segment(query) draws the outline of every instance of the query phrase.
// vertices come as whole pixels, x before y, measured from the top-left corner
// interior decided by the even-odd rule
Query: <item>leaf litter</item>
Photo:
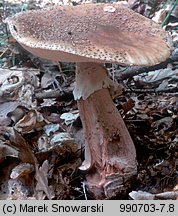
[[[0,30],[3,34],[4,43],[0,43],[0,144],[1,151],[0,158],[0,199],[79,199],[92,198],[84,189],[84,175],[77,169],[82,164],[84,141],[81,123],[76,104],[72,94],[75,72],[75,64],[53,63],[35,57],[25,51],[14,41],[8,37],[5,26]],[[136,147],[138,164],[138,173],[127,196],[123,195],[123,199],[177,199],[178,168],[178,138],[177,134],[178,104],[177,80],[178,74],[178,19],[177,6],[170,12],[172,1],[168,1],[164,4],[160,1],[146,1],[129,0],[117,2],[123,4],[161,24],[171,35],[174,45],[172,57],[167,62],[153,69],[148,68],[140,69],[132,67],[130,68],[107,63],[108,71],[113,80],[124,86],[124,93],[114,94],[113,98],[117,108],[121,113],[128,128]],[[48,0],[34,1],[24,3],[20,0],[13,2],[9,0],[6,3],[5,17],[21,10],[34,9],[62,3]],[[120,74],[124,72],[128,78],[121,79]],[[77,5],[86,1],[76,1]],[[66,0],[65,4],[74,4]],[[3,5],[0,10],[4,11]],[[112,12],[112,8],[107,9]]]

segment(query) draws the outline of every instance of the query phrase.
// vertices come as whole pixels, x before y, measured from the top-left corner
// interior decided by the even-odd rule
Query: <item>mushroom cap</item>
[[[119,4],[84,4],[77,6],[64,6],[52,7],[40,10],[33,10],[20,13],[12,17],[6,19],[5,22],[8,23],[12,36],[26,49],[30,52],[39,57],[55,61],[74,62],[93,62],[104,63],[108,62],[113,63],[117,63],[123,65],[154,65],[166,60],[170,55],[170,51],[171,43],[168,35],[160,26],[149,19]]]

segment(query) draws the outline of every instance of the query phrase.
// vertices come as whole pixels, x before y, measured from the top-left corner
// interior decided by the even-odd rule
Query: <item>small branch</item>
[[[126,92],[130,93],[128,92],[143,93],[177,93],[178,91],[178,86],[175,86],[177,87],[163,89],[159,90],[153,89],[134,89],[130,88],[129,90],[126,90]]]
[[[34,97],[35,97],[35,99],[39,100],[46,99],[57,98],[62,96],[62,94],[59,90],[55,90],[55,91],[46,92],[42,92],[36,93]]]
[[[64,92],[62,93],[58,90],[53,90],[55,91],[43,92],[35,93],[34,98],[38,100],[47,99],[59,98],[57,99],[61,98],[59,99],[61,100],[65,98],[63,97],[71,99],[73,98],[72,92]]]
[[[132,78],[134,76],[144,73],[160,69],[161,68],[165,68],[167,64],[168,63],[163,63],[155,66],[147,67],[135,66],[126,68],[123,72],[119,72],[118,75],[118,79],[123,80],[130,78]]]
[[[82,182],[82,186],[85,199],[86,200],[88,200],[86,192],[86,186],[85,182]]]

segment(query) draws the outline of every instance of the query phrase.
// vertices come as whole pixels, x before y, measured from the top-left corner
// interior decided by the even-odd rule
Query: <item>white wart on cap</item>
[[[44,58],[55,61],[74,62],[97,62],[102,63],[107,62],[116,63],[124,65],[154,65],[166,60],[170,54],[170,47],[169,38],[167,34],[159,25],[135,12],[118,4],[84,4],[77,6],[60,6],[41,10],[29,11],[22,13],[20,13],[11,18],[8,18],[4,21],[9,24],[9,27],[13,37],[26,49],[35,55]]]

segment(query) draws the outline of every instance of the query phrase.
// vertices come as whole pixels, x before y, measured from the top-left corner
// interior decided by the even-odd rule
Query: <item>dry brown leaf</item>
[[[4,135],[6,133],[10,142],[10,146],[16,147],[19,152],[19,159],[24,163],[29,163],[34,164],[34,154],[30,146],[29,145],[21,135],[15,130],[11,127],[0,127],[0,135]]]
[[[23,107],[19,107],[15,108],[12,112],[11,111],[8,115],[14,123],[17,123],[25,114],[26,113],[26,109]]]
[[[8,118],[8,117],[7,115],[11,112],[15,110],[20,103],[16,101],[10,101],[8,102],[0,103],[0,116],[1,122],[0,120],[0,125],[5,126],[1,121],[2,121]]]
[[[69,133],[65,132],[58,132],[54,134],[53,134],[50,141],[51,145],[52,146],[60,144],[59,145],[62,143],[67,143],[65,144],[73,142],[74,140],[70,135]]]
[[[5,69],[0,68],[0,94],[3,99],[7,101],[13,99],[13,100],[18,98],[18,97],[17,93],[19,89],[24,83],[24,79],[25,81],[23,74],[21,70],[19,71],[15,70]]]
[[[80,165],[81,167],[82,162],[80,158],[76,159],[76,160],[69,163],[65,163],[64,165],[60,166],[57,168],[57,172],[54,173],[54,176],[53,176],[56,182],[56,194],[58,198],[59,199],[63,199],[68,196],[70,196],[71,188],[72,190],[70,183],[74,174],[79,167]]]
[[[43,89],[47,88],[51,85],[55,83],[56,79],[57,76],[58,78],[59,74],[58,72],[58,74],[51,71],[52,72],[47,71],[42,77],[41,82],[41,86]]]
[[[18,165],[12,169],[10,176],[11,179],[16,179],[22,176],[25,176],[29,174],[34,171],[34,166],[32,164],[26,163],[22,163]]]
[[[36,76],[39,72],[39,70],[37,69],[23,68],[18,69],[16,68],[4,69],[0,68],[0,97],[1,95],[0,101],[2,102],[13,100],[15,100],[19,101],[23,103],[23,101],[25,98],[25,91],[28,91],[29,87],[30,89],[29,85],[34,87],[37,87],[39,84],[37,76]],[[30,100],[24,100],[29,103]],[[26,105],[25,102],[24,105]],[[20,99],[19,97],[20,95]]]
[[[3,158],[4,159],[7,157],[13,157],[18,158],[19,156],[19,152],[15,147],[7,145],[8,144],[2,143],[4,142],[0,140],[0,162]]]
[[[154,121],[151,125],[151,126],[153,130],[157,130],[157,131],[161,129],[165,131],[170,129],[173,125],[174,122],[172,117],[165,117],[163,118],[159,119],[161,120]]]
[[[44,121],[42,114],[34,110],[29,111],[25,116],[24,114],[24,117],[17,122],[14,127],[17,131],[23,134],[29,133],[33,131],[33,130],[38,128],[42,128],[43,124],[44,126],[44,122],[43,119]]]
[[[7,191],[8,197],[5,199],[16,200],[23,200],[34,199],[34,197],[29,197],[29,191],[28,187],[26,187],[20,179],[11,179],[9,180],[8,181],[8,186]]]
[[[48,174],[50,167],[48,161],[49,160],[45,160],[42,165],[42,166],[38,168],[37,166],[36,169],[36,178],[37,182],[36,189],[37,193],[39,190],[40,192],[43,191],[46,195],[49,200],[50,200],[55,197],[54,192],[52,187],[48,186]]]
[[[138,80],[141,81],[142,81],[146,83],[152,83],[164,80],[165,79],[170,78],[174,76],[177,76],[178,72],[178,70],[173,70],[170,68],[164,68],[166,69],[162,69],[149,72],[146,74],[139,75],[134,77],[134,78],[137,82]]]
[[[124,114],[126,114],[128,112],[134,107],[135,103],[130,97],[127,102],[122,105],[122,109],[124,110]]]

